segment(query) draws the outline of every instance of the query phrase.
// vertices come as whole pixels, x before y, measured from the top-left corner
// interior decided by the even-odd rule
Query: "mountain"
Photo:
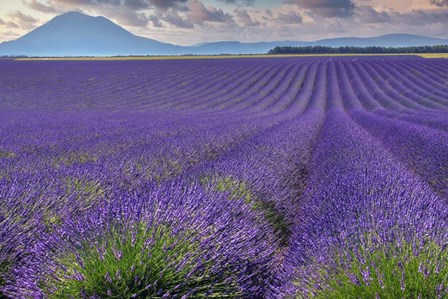
[[[363,47],[369,46],[390,47],[424,46],[432,46],[437,45],[448,44],[448,40],[424,36],[408,34],[389,34],[376,37],[360,38],[355,37],[341,38],[325,39],[317,41],[312,44],[317,45],[336,47],[346,46]]]
[[[54,18],[48,22],[16,40],[0,44],[0,55],[56,56],[104,56],[115,55],[180,54],[182,51],[182,47],[177,46],[142,37],[136,36],[109,20],[103,17],[92,17],[76,12],[68,12]]]
[[[85,56],[148,55],[178,55],[191,54],[195,55],[220,54],[258,54],[265,53],[277,46],[312,46],[317,45],[337,47],[342,46],[379,46],[388,47],[434,45],[448,44],[448,40],[408,34],[392,34],[375,37],[363,38],[349,37],[326,39],[311,42],[297,41],[286,41],[243,43],[236,41],[227,41],[197,44],[189,47],[174,45],[147,38],[137,36],[124,29],[106,18],[89,16],[76,12],[69,12],[58,16],[41,26],[13,41],[0,43],[0,55],[53,56]]]

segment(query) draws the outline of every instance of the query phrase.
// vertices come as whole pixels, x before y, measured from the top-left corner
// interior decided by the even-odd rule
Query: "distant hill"
[[[227,41],[207,43],[202,43],[192,46],[179,46],[161,42],[152,39],[136,36],[113,22],[103,17],[94,17],[75,12],[69,12],[58,16],[16,40],[0,43],[0,55],[53,56],[85,56],[148,55],[180,55],[191,54],[195,55],[220,54],[258,54],[265,53],[277,46],[290,46],[299,47],[320,45],[333,47],[350,46],[358,47],[367,46],[395,47],[435,45],[448,44],[448,40],[408,34],[390,34],[377,37],[363,38],[351,37],[327,39],[312,42],[294,41],[261,42],[249,43],[243,43],[236,41]]]
[[[324,39],[312,42],[296,41],[259,42],[255,43],[242,43],[234,41],[209,43],[202,44],[196,47],[197,54],[217,54],[221,53],[234,54],[251,54],[266,53],[270,50],[278,46],[291,46],[295,47],[318,46],[343,47],[343,46],[358,47],[376,46],[381,47],[397,47],[420,46],[448,45],[448,40],[423,36],[407,34],[389,34],[376,37],[361,38],[355,37],[346,37],[340,38]]]
[[[336,47],[341,47],[345,46],[358,47],[374,46],[381,47],[397,47],[420,46],[430,46],[448,44],[448,39],[442,39],[424,36],[408,34],[389,34],[381,36],[364,38],[354,37],[337,38],[329,39],[325,39],[312,43],[312,45],[316,45]]]
[[[274,47],[279,46],[305,46],[309,44],[308,42],[292,41],[265,42],[243,43],[236,41],[223,41],[219,42],[204,43],[200,45],[195,47],[194,54],[200,54],[204,55],[209,54],[262,54],[267,52]]]

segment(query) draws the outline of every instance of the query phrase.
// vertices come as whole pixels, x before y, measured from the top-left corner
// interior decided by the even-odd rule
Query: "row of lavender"
[[[355,87],[356,97],[349,97],[343,101],[346,108],[363,108],[369,110],[384,109],[401,112],[411,110],[446,110],[447,98],[446,74],[443,63],[436,60],[429,61],[422,58],[339,57],[330,62],[325,58],[295,59],[291,58],[257,59],[158,61],[67,61],[63,62],[51,61],[2,61],[1,78],[2,99],[0,106],[1,110],[34,110],[71,111],[75,110],[116,111],[129,110],[147,111],[164,109],[170,111],[190,109],[199,110],[220,111],[224,110],[275,113],[294,108],[295,103],[302,102],[296,98],[306,77],[321,76],[330,65],[335,68],[338,76],[347,78],[343,80]]]
[[[0,100],[0,295],[9,298],[198,298],[221,297],[246,298],[376,298],[443,298],[448,295],[447,235],[448,149],[448,61],[407,57],[334,57],[330,58],[298,58],[123,62],[25,62],[1,61]]]

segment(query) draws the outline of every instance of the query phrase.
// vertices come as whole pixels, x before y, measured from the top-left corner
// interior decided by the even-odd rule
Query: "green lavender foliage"
[[[231,176],[218,176],[214,177],[208,176],[203,176],[200,182],[204,185],[210,184],[211,188],[215,191],[222,192],[229,192],[229,200],[238,199],[243,199],[246,204],[250,205],[252,210],[261,214],[263,218],[272,228],[277,234],[279,236],[281,245],[286,246],[290,234],[289,227],[290,226],[285,216],[276,206],[274,202],[271,201],[261,200],[251,188],[249,183]]]
[[[371,237],[369,241],[355,250],[334,252],[335,260],[334,265],[315,265],[317,279],[308,280],[306,283],[302,282],[297,284],[308,291],[299,293],[297,298],[315,298],[319,299],[330,298],[338,299],[363,298],[379,298],[383,299],[406,298],[448,298],[448,252],[445,247],[439,245],[432,241],[415,241],[411,242],[405,241],[389,243],[380,243],[374,244]]]
[[[173,296],[178,293],[184,295],[191,292],[190,298],[206,298],[209,291],[212,286],[214,296],[219,296],[220,292],[227,297],[238,297],[239,292],[232,282],[212,283],[213,277],[208,271],[206,263],[204,269],[198,270],[196,264],[202,254],[198,242],[191,242],[191,232],[187,232],[176,234],[167,226],[148,227],[141,222],[132,230],[123,230],[116,226],[112,226],[105,236],[94,243],[81,243],[78,250],[63,254],[57,259],[58,269],[53,275],[44,277],[39,284],[47,299],[64,298],[89,298],[93,297],[108,298],[160,298],[170,290]]]

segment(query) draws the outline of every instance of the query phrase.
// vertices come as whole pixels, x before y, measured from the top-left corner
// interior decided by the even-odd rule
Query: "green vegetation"
[[[67,155],[60,156],[54,159],[54,164],[57,166],[63,165],[67,166],[71,166],[75,164],[81,164],[88,163],[97,162],[98,158],[90,154],[91,153],[83,152],[72,151],[66,154]]]
[[[154,157],[151,159],[141,157],[132,162],[127,163],[123,169],[123,174],[129,179],[125,182],[122,182],[122,187],[127,188],[131,187],[125,184],[133,185],[131,184],[138,184],[139,180],[135,180],[136,175],[139,177],[156,182],[158,184],[181,173],[184,169],[186,162],[183,164],[177,159],[173,159],[161,157]]]
[[[336,257],[335,265],[317,265],[316,271],[318,278],[314,281],[310,281],[305,285],[299,285],[309,290],[306,295],[316,299],[325,298],[339,299],[360,298],[379,298],[384,299],[407,298],[448,298],[448,251],[431,241],[412,243],[404,241],[399,243],[375,243],[371,237],[365,246],[361,246],[355,251],[349,251],[345,255],[335,252],[334,256]],[[308,298],[302,293],[296,298]]]
[[[284,214],[277,208],[274,202],[261,200],[251,189],[248,183],[230,176],[219,176],[215,177],[205,176],[201,178],[201,184],[204,186],[210,186],[214,191],[223,192],[229,192],[229,200],[242,199],[250,206],[253,211],[260,213],[273,229],[279,237],[282,246],[286,246],[290,235],[289,225]]]
[[[278,46],[268,52],[269,55],[282,54],[404,54],[440,53],[448,53],[448,45],[437,45],[435,46],[426,46],[404,47],[379,47],[375,46],[359,47],[346,46],[342,47],[316,46],[297,47],[291,46]]]
[[[104,189],[98,181],[86,179],[68,177],[67,180],[67,194],[72,192],[76,192],[80,194],[81,199],[86,203],[90,203],[95,200],[95,199],[104,195],[105,191]]]
[[[65,194],[59,198],[57,204],[53,206],[44,207],[42,211],[43,220],[48,231],[54,231],[54,228],[62,224],[63,222],[63,216],[61,215],[61,211],[78,214],[78,213],[83,212],[95,206],[100,200],[105,198],[105,190],[100,182],[86,178],[67,177],[63,183],[65,184]]]
[[[16,154],[14,152],[6,150],[0,150],[0,159],[8,159],[15,158],[16,156]]]
[[[43,210],[43,219],[46,229],[50,232],[54,231],[54,228],[62,224],[63,223],[63,219],[62,218],[58,213],[58,212],[52,209],[48,208],[47,208]]]
[[[243,181],[240,181],[232,177],[229,176],[217,177],[216,178],[204,177],[200,180],[203,185],[211,181],[213,187],[215,191],[224,192],[229,192],[229,199],[233,200],[242,198],[245,202],[249,204],[254,201],[254,194],[249,188],[247,183]]]
[[[3,261],[4,262],[0,262],[0,287],[3,287],[5,284],[4,276],[9,272],[10,265]],[[4,292],[0,291],[0,299],[4,299],[8,298],[2,293]],[[3,249],[1,248],[0,248],[1,251]]]
[[[221,277],[221,281],[211,281],[215,278],[208,271],[209,266],[204,262],[203,268],[197,268],[201,253],[198,242],[191,242],[191,235],[173,232],[168,226],[147,227],[143,222],[131,228],[123,229],[118,225],[114,225],[98,239],[80,244],[76,251],[64,252],[58,256],[57,261],[60,265],[55,273],[48,275],[41,280],[40,285],[45,294],[46,298],[79,298],[82,293],[84,297],[107,298],[160,298],[167,292],[171,291],[171,295],[175,294],[182,295],[192,291],[192,298],[207,298],[206,294],[213,285],[215,298],[221,293],[228,297],[227,292],[233,291],[236,298],[239,294],[236,287],[230,283],[224,281],[227,277]]]

